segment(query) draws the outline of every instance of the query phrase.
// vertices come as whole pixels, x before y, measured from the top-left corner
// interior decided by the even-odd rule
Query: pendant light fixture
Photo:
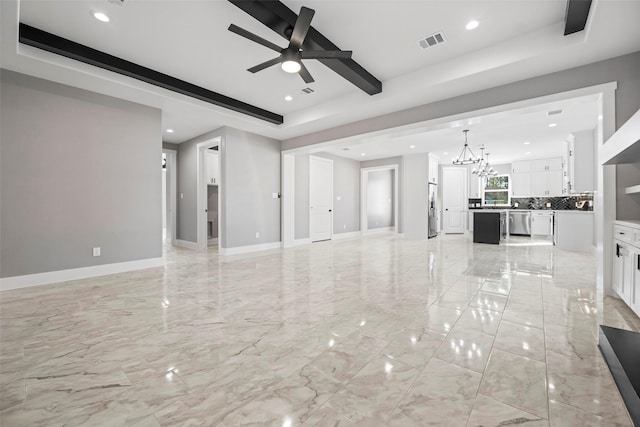
[[[463,131],[465,138],[465,142],[462,150],[460,154],[457,158],[453,160],[453,165],[466,165],[478,163],[481,161],[473,153],[471,149],[469,148],[467,140],[467,134],[469,131],[468,129]]]
[[[482,145],[481,150],[481,157],[477,168],[472,169],[472,173],[480,177],[486,177],[497,176],[498,173],[490,165],[488,159],[489,153],[486,154],[486,159],[485,161],[484,148],[485,149]]]

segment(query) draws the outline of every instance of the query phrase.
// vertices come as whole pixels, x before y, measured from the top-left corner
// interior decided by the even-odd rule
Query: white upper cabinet
[[[512,173],[528,173],[532,171],[532,162],[528,160],[524,161],[514,161],[512,164]]]
[[[529,171],[525,173],[514,173],[511,175],[511,179],[512,197],[529,197],[533,194],[532,185],[532,175]]]
[[[211,150],[207,150],[205,158],[206,162],[206,169],[207,185],[218,185],[220,181],[219,175],[219,154]]]
[[[428,174],[428,182],[433,183],[437,184],[438,182],[438,174],[439,158],[434,155],[430,153],[429,152],[428,159],[428,169],[429,167]]]
[[[536,172],[543,171],[562,171],[562,160],[561,156],[556,158],[552,158],[540,159],[532,160],[532,171]]]

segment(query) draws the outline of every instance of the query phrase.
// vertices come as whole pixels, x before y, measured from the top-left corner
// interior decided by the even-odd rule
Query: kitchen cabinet
[[[513,174],[520,173],[528,173],[532,171],[532,163],[529,159],[525,161],[514,161],[512,164],[512,172]]]
[[[636,314],[640,315],[640,229],[624,225],[624,222],[619,221],[614,225],[613,254],[612,270],[613,268],[612,287],[615,292]]]
[[[531,162],[532,166],[531,170],[535,172],[538,171],[562,171],[562,160],[561,156],[556,158],[549,158],[532,160]]]
[[[550,170],[548,171],[540,171],[532,172],[531,176],[532,184],[532,195],[535,197],[543,197],[562,196],[562,170]]]
[[[563,193],[563,161],[561,157],[555,158],[538,159],[523,161],[516,161],[512,163],[511,185],[512,191],[512,197],[546,197],[561,196]]]
[[[512,197],[531,197],[533,193],[532,192],[532,174],[529,172],[522,173],[513,173],[511,176],[511,181]]]
[[[595,154],[593,130],[586,130],[588,131],[576,132],[569,137],[565,143],[565,147],[567,152],[568,164],[567,168],[569,185],[569,193],[578,193],[594,191],[595,187],[594,171],[595,167],[594,158]]]
[[[428,159],[428,182],[438,184],[438,174],[439,158],[429,152]]]
[[[218,185],[220,181],[219,174],[219,156],[217,152],[213,152],[212,150],[208,150],[205,157],[206,161],[206,177],[208,185]]]
[[[546,211],[540,212],[536,211],[532,211],[531,220],[531,235],[546,236],[553,236],[553,212]]]

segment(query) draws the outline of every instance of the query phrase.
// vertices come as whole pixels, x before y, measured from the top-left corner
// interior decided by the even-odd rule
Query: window
[[[510,205],[510,196],[509,183],[510,185],[509,175],[497,175],[499,176],[485,177],[483,181],[483,205]]]

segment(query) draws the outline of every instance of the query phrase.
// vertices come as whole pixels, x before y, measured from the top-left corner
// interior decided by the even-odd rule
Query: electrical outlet
[[[272,193],[272,198],[277,199],[278,197],[278,193]]]
[[[341,199],[341,196],[337,196],[336,199],[338,201],[342,200]]]
[[[551,207],[551,203],[546,203],[546,207],[549,208]]]
[[[347,230],[346,229],[346,224],[344,224],[343,227],[343,229]]]
[[[260,233],[258,232],[255,233],[256,238],[259,238],[260,237]]]
[[[101,248],[99,247],[94,247],[93,250],[93,255],[94,257],[98,257],[101,256]]]
[[[180,193],[180,198],[183,199],[184,198],[184,194],[182,193]]]

